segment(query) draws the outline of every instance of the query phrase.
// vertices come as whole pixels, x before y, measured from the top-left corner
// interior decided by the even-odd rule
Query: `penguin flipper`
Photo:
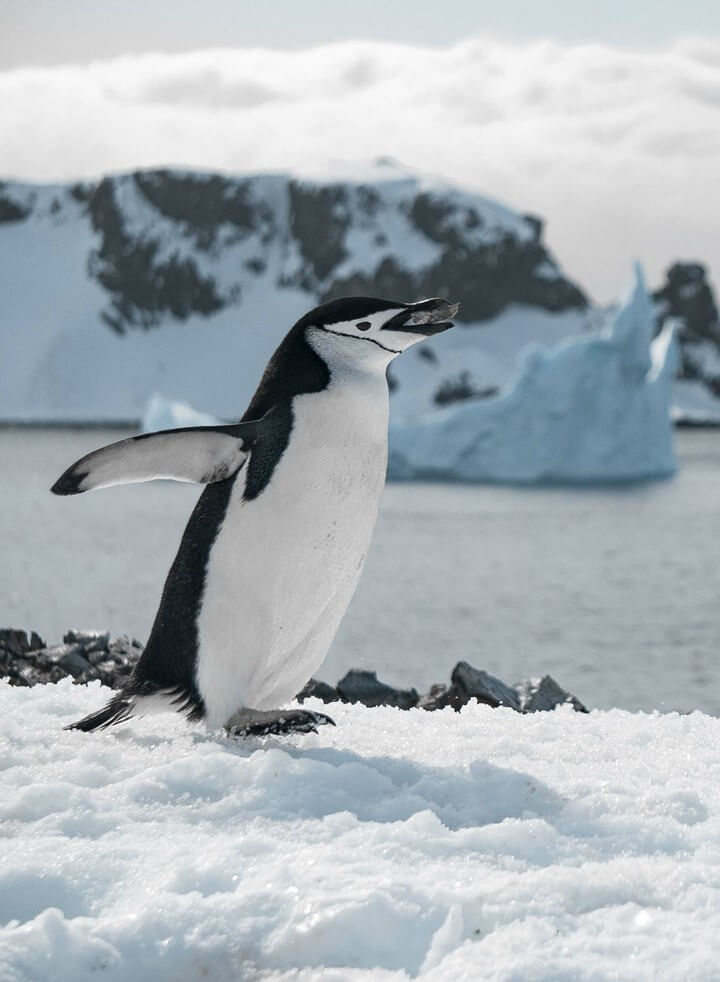
[[[166,479],[204,484],[213,483],[230,477],[244,464],[258,436],[258,429],[262,421],[251,421],[238,424],[181,428],[140,435],[108,445],[83,457],[66,470],[50,490],[56,495],[70,495],[119,484],[144,482],[156,479]]]

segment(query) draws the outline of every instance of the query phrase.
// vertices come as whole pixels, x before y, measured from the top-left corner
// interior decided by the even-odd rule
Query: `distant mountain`
[[[529,343],[551,345],[565,337],[599,330],[606,314],[590,307],[584,291],[566,277],[544,243],[542,222],[476,194],[386,164],[355,180],[306,180],[282,173],[234,177],[156,169],[61,186],[0,182],[0,420],[137,421],[154,393],[185,402],[225,419],[241,414],[274,347],[295,320],[315,304],[339,295],[368,294],[408,300],[440,294],[462,302],[461,326],[394,362],[391,377],[395,418],[407,418],[457,402],[491,395],[511,379],[519,350]],[[720,417],[720,343],[717,338],[717,312],[701,266],[679,265],[655,296],[660,318],[681,318],[683,397],[693,418]]]
[[[680,359],[678,378],[683,388],[699,390],[718,401],[718,415],[720,415],[720,317],[713,290],[709,283],[705,266],[697,262],[677,262],[670,267],[666,275],[666,282],[652,295],[656,303],[658,328],[671,321],[676,324],[680,346]]]
[[[484,322],[519,304],[544,312],[585,311],[588,302],[582,290],[566,278],[543,243],[541,220],[514,212],[492,200],[387,166],[377,168],[367,181],[309,181],[283,174],[236,177],[165,170],[144,171],[67,185],[0,184],[0,270],[6,283],[0,293],[0,327],[3,347],[0,418],[138,419],[152,391],[201,405],[221,416],[240,412],[271,350],[295,319],[317,303],[342,294],[370,294],[406,300],[441,294],[461,299],[464,322]]]
[[[59,220],[66,209],[83,215],[99,239],[88,255],[88,273],[108,295],[102,318],[116,331],[152,327],[168,316],[182,320],[194,313],[209,316],[230,305],[241,305],[245,284],[273,267],[275,289],[299,289],[322,301],[341,295],[364,294],[397,297],[443,294],[462,296],[466,321],[492,318],[510,303],[524,303],[554,311],[587,306],[585,294],[564,277],[542,242],[542,222],[537,218],[518,215],[490,200],[449,187],[427,187],[414,177],[363,183],[301,181],[282,174],[240,178],[159,170],[145,171],[57,189],[49,202],[43,188],[7,183],[0,185],[0,222],[9,225],[35,219]]]

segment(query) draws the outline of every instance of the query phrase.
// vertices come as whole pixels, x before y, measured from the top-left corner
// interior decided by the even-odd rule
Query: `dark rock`
[[[81,648],[84,653],[96,652],[106,650],[110,640],[110,632],[70,630],[63,635],[63,642],[66,644],[74,644]]]
[[[5,191],[6,186],[6,182],[0,182],[0,224],[24,221],[32,211],[32,205],[27,203],[22,203],[14,199],[10,194]]]
[[[560,687],[558,683],[548,674],[541,678],[525,679],[513,687],[517,694],[521,711],[524,713],[553,710],[561,705],[570,704],[576,711],[587,713],[588,709],[573,695]]]
[[[715,372],[715,366],[720,355],[720,315],[714,293],[708,280],[706,268],[699,262],[677,262],[667,271],[665,284],[652,294],[656,304],[656,317],[658,331],[669,318],[677,324],[680,353],[677,377],[685,381],[698,381],[716,398],[720,398],[720,377]]]
[[[253,236],[252,252],[241,266],[249,276],[267,275],[272,248],[294,259],[282,266],[274,286],[307,289],[319,302],[349,295],[399,297],[448,296],[461,298],[463,319],[474,321],[491,318],[511,304],[527,304],[553,311],[588,307],[585,294],[562,274],[544,245],[542,220],[524,215],[517,222],[492,228],[481,207],[461,192],[427,191],[410,180],[398,216],[375,188],[364,183],[304,181],[279,175],[271,196],[254,179],[156,169],[105,178],[98,182],[69,185],[65,196],[80,204],[96,235],[96,246],[88,255],[88,273],[108,295],[102,319],[116,332],[152,328],[170,317],[180,322],[197,313],[207,316],[240,302],[246,278],[239,273],[231,283],[207,273],[207,259],[216,260],[228,246]],[[407,221],[411,231],[436,245],[436,260],[420,268],[398,248],[389,252],[385,219]],[[33,205],[18,201],[0,182],[0,221],[20,221]],[[355,228],[362,229],[374,251],[370,261],[355,269],[348,239]],[[137,197],[143,200],[147,219],[138,228],[127,208]],[[177,248],[168,251],[168,225]]]
[[[669,317],[681,321],[680,337],[682,341],[692,341],[709,340],[720,344],[720,317],[713,292],[707,280],[707,272],[705,266],[697,262],[679,262],[671,266],[666,275],[666,283],[652,295],[658,304],[658,319],[661,326]]]
[[[68,631],[64,634],[64,644],[46,647],[37,633],[32,632],[29,642],[25,632],[10,629],[0,630],[0,678],[4,678],[12,685],[30,685],[54,683],[70,675],[78,685],[99,679],[104,684],[116,689],[123,685],[132,671],[142,651],[142,646],[139,641],[122,636],[111,642],[109,632]]]
[[[466,662],[459,662],[455,667],[452,673],[451,680],[455,693],[451,693],[451,704],[456,708],[461,708],[455,705],[459,698],[465,700],[460,704],[464,704],[474,698],[479,702],[495,707],[504,706],[520,712],[520,705],[517,693],[497,678],[482,670],[475,669]]]
[[[376,265],[373,274],[355,273],[343,278],[328,275],[321,299],[326,300],[345,295],[360,294],[379,296],[437,296],[462,297],[462,319],[473,321],[491,319],[512,303],[521,303],[553,311],[587,308],[588,301],[582,291],[563,276],[541,241],[542,226],[537,218],[524,217],[532,236],[520,238],[506,232],[479,241],[472,231],[483,225],[483,218],[470,206],[442,194],[419,191],[412,200],[408,218],[417,230],[440,247],[438,260],[422,269],[406,269],[396,257],[388,256]],[[331,210],[324,218],[329,223],[341,224]],[[338,232],[344,240],[345,230],[338,228]]]
[[[164,217],[182,224],[183,229],[192,234],[199,249],[207,250],[215,246],[221,227],[229,225],[241,233],[247,234],[255,230],[264,216],[259,213],[259,204],[253,200],[251,181],[229,178],[221,175],[182,173],[162,170],[138,171],[132,175],[133,181],[147,201]]]
[[[415,689],[405,690],[399,690],[379,681],[375,672],[363,670],[350,670],[337,685],[337,690],[342,700],[349,703],[361,703],[368,707],[391,706],[406,709],[416,706],[419,700],[419,695]]]
[[[100,649],[92,651],[85,649],[84,653],[86,658],[92,666],[95,666],[106,663],[114,664],[114,656],[106,649]]]
[[[121,635],[108,644],[107,649],[111,655],[122,662],[127,660],[136,661],[142,652],[143,648],[142,644],[135,639],[131,640],[125,635]]]
[[[70,674],[75,678],[93,669],[90,664],[83,656],[78,649],[68,652],[59,659],[58,665]]]
[[[297,696],[299,703],[313,697],[328,703],[340,700],[349,703],[360,703],[369,707],[390,706],[405,709],[416,707],[430,711],[451,707],[457,712],[472,699],[494,707],[506,706],[518,711],[530,712],[554,709],[558,705],[569,704],[582,713],[589,711],[576,697],[564,690],[548,674],[540,679],[527,679],[510,688],[497,678],[464,662],[459,662],[453,670],[450,685],[436,684],[420,698],[416,689],[400,690],[380,681],[374,671],[350,670],[335,687],[312,678]],[[0,629],[0,676],[12,685],[27,686],[56,682],[70,675],[78,685],[98,680],[103,684],[117,690],[125,684],[143,650],[141,642],[123,635],[111,640],[108,632],[70,630],[64,634],[64,644],[45,647],[39,635],[32,631],[29,641],[26,632],[13,629]]]
[[[419,698],[418,704],[418,708],[422,708],[428,711],[432,711],[444,708],[451,705],[451,698],[449,688],[446,684],[433,684],[428,692]]]
[[[183,322],[194,313],[208,315],[221,309],[226,304],[213,278],[203,275],[194,259],[174,254],[160,259],[161,241],[146,234],[135,236],[128,230],[122,209],[115,194],[121,183],[131,178],[103,178],[87,205],[94,229],[100,238],[100,246],[91,253],[88,263],[88,272],[111,296],[110,308],[102,313],[104,321],[121,335],[129,327],[137,326],[146,329],[160,323],[166,313]]]
[[[35,653],[35,663],[38,668],[57,666],[67,674],[77,677],[91,668],[90,664],[82,654],[79,645],[64,644],[43,649]]]
[[[434,394],[433,400],[436,405],[444,407],[453,403],[462,401],[482,399],[497,396],[499,392],[498,388],[494,386],[479,388],[473,385],[469,371],[463,371],[456,377],[444,379]]]
[[[0,648],[4,649],[11,654],[20,656],[29,651],[31,646],[25,631],[17,629],[0,629]]]
[[[346,189],[341,185],[314,185],[292,180],[289,182],[290,222],[292,232],[306,265],[301,277],[300,285],[311,289],[317,281],[325,280],[346,258],[345,237],[350,224]]]
[[[319,698],[325,703],[335,702],[340,700],[340,696],[337,689],[324,682],[311,678],[301,691],[295,698],[302,704],[307,698]]]

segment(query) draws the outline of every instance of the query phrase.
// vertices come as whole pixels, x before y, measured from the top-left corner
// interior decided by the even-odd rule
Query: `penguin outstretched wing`
[[[165,479],[206,484],[229,478],[242,467],[266,424],[269,413],[260,420],[224,425],[181,428],[140,435],[114,443],[84,456],[65,471],[50,490],[56,495],[70,495],[119,484],[136,483],[159,479]]]

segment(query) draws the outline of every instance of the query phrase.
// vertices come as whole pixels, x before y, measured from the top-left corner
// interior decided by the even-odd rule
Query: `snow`
[[[697,713],[688,716],[596,711],[587,716],[566,709],[528,716],[471,705],[458,714],[332,706],[337,728],[325,727],[316,735],[241,743],[161,715],[92,736],[61,730],[61,725],[99,706],[108,692],[98,685],[77,688],[67,681],[31,690],[0,686],[0,812],[8,844],[0,870],[0,977],[9,982],[82,982],[86,979],[135,980],[322,979],[546,980],[573,979],[716,979],[720,914],[720,720]]]
[[[589,482],[634,480],[669,476],[675,471],[670,414],[673,379],[676,363],[673,327],[668,325],[652,343],[653,308],[638,267],[634,286],[609,328],[600,335],[566,340],[550,350],[534,346],[524,350],[514,383],[498,397],[467,401],[432,415],[391,426],[389,476],[402,479],[414,478],[527,483],[550,481]]]

